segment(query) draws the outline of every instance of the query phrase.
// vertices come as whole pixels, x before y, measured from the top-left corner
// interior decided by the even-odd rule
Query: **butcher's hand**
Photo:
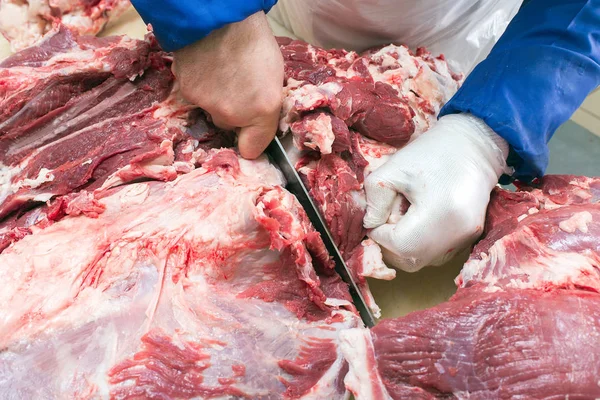
[[[182,95],[188,100],[208,112],[217,126],[224,129],[238,131],[238,147],[243,157],[252,159],[258,157],[268,145],[276,133],[281,108],[284,73],[282,55],[263,12],[259,12],[238,23],[231,24],[213,32],[202,40],[175,52],[173,71],[179,82]]]
[[[410,273],[429,265],[440,265],[474,242],[482,233],[490,193],[503,173],[508,172],[506,163],[509,147],[506,141],[493,132],[483,121],[469,114],[443,116],[434,128],[419,137],[398,152],[385,164],[366,179],[367,213],[363,221],[366,228],[374,228],[368,235],[382,246],[385,262]],[[398,206],[399,202],[395,200],[400,193],[411,203],[408,211],[400,218],[393,208]]]

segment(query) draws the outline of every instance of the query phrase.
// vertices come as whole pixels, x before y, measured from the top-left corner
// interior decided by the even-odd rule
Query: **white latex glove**
[[[441,265],[476,240],[482,232],[491,191],[502,174],[509,171],[506,165],[509,147],[506,141],[493,132],[483,121],[469,114],[443,116],[435,126],[399,151],[388,161],[368,177],[365,184],[367,200],[367,213],[364,219],[364,227],[373,229],[368,235],[381,245],[386,263],[409,272],[416,271],[427,265]],[[399,220],[389,219],[394,207],[398,207],[398,194],[403,194],[410,203],[409,209]]]

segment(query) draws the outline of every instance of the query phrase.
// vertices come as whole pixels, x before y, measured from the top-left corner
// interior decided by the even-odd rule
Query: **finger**
[[[385,164],[378,170],[367,178],[365,182],[365,187],[367,208],[364,220],[364,227],[368,229],[377,227],[386,223],[392,212],[392,210],[398,196],[398,186],[385,177],[390,176],[394,176],[395,171],[387,171]]]
[[[272,116],[258,124],[241,128],[238,137],[238,146],[241,156],[247,159],[254,159],[260,156],[274,138],[276,133],[278,122],[278,117],[273,118]]]
[[[227,122],[216,115],[211,115],[211,118],[214,125],[223,130],[231,131],[235,130],[235,127],[227,123]]]
[[[384,224],[374,229],[369,233],[369,237],[381,245],[385,262],[390,265],[408,272],[414,272],[430,264],[435,258],[439,257],[446,245],[445,238],[449,236],[447,232],[439,232],[433,219],[427,217],[420,209],[413,206],[397,224]]]

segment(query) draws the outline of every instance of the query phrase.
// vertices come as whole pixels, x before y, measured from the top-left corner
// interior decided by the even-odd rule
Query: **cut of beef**
[[[58,24],[62,24],[81,34],[88,35],[96,35],[104,28],[110,18],[116,18],[130,6],[129,0],[41,0],[32,1],[12,0],[0,0],[0,32],[10,43],[13,51],[17,51],[36,44],[45,34]]]
[[[583,291],[564,293],[560,291],[508,290],[497,293],[487,293],[476,288],[461,291],[448,302],[427,310],[413,313],[403,318],[383,321],[371,330],[352,330],[342,333],[345,355],[350,363],[350,372],[346,378],[346,383],[359,399],[451,399],[566,398],[595,399],[600,395],[600,294]]]
[[[362,226],[366,203],[363,186],[364,177],[383,164],[387,158],[415,137],[431,127],[439,110],[458,88],[461,77],[451,72],[442,56],[434,58],[423,48],[412,54],[405,46],[387,46],[369,51],[362,55],[342,50],[324,50],[299,41],[279,39],[285,63],[285,78],[284,99],[280,128],[283,134],[290,132],[295,149],[296,168],[304,179],[326,222],[342,254],[353,268],[363,293],[374,313],[379,316],[380,311],[369,291],[367,282],[360,271],[372,270],[367,265],[383,265],[379,249],[363,253],[362,248],[375,248],[374,242],[359,246],[367,232]],[[377,274],[379,278],[392,279],[395,271],[389,270]],[[394,217],[405,211],[407,204],[399,204]]]
[[[600,398],[600,237],[600,179],[570,176],[547,176],[534,186],[519,185],[519,190],[513,193],[500,189],[494,191],[489,208],[485,237],[477,245],[457,280],[458,292],[450,301],[428,310],[416,312],[395,320],[383,321],[371,331],[356,329],[342,333],[342,350],[351,367],[345,383],[360,399],[411,398],[425,399],[446,398],[494,399],[505,398]]]
[[[466,287],[478,284],[485,284],[490,292],[499,288],[533,288],[558,287],[587,289],[600,292],[600,178],[593,178],[569,176],[546,176],[537,187],[522,186],[518,192],[511,194],[497,188],[488,211],[488,232],[483,240],[476,245],[469,260],[456,280],[459,287]],[[510,202],[505,201],[510,195]]]
[[[147,182],[130,184],[96,194],[95,202],[105,210],[94,219],[84,215],[68,216],[12,245],[0,255],[0,281],[11,282],[0,291],[0,364],[0,391],[9,398],[194,398],[229,397],[270,398],[344,398],[345,392],[342,380],[347,368],[338,347],[338,331],[362,324],[351,303],[347,287],[336,274],[322,242],[294,197],[281,188],[282,175],[264,159],[253,162],[240,159],[232,150],[210,151],[199,168],[171,182]]]
[[[82,37],[63,27],[51,33],[39,45],[15,54],[0,64],[0,172],[0,219],[12,212],[21,210],[32,202],[44,202],[54,197],[85,188],[107,187],[140,178],[171,180],[177,176],[176,156],[179,161],[191,157],[200,140],[187,136],[188,125],[199,119],[200,114],[171,94],[173,79],[168,56],[161,52],[151,36],[143,41],[124,37],[102,38]],[[194,131],[202,131],[203,127],[199,126]]]

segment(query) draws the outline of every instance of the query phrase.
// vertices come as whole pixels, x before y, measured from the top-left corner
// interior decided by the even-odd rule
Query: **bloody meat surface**
[[[283,182],[279,172],[264,159],[254,162],[240,159],[231,149],[212,150],[199,168],[169,183],[149,182],[130,184],[105,192],[95,200],[105,210],[94,219],[85,215],[69,216],[11,245],[0,256],[0,280],[5,283],[0,295],[0,363],[0,391],[9,397],[43,398],[111,396],[115,398],[158,397],[179,398],[233,396],[269,398],[312,396],[319,398],[343,398],[345,391],[342,381],[347,369],[338,347],[338,331],[362,324],[349,298],[348,289],[335,272],[321,240],[294,197],[280,187]]]
[[[149,35],[145,40],[81,37],[66,28],[58,28],[39,44],[14,55],[0,64],[2,114],[0,124],[0,252],[0,365],[0,392],[18,398],[204,398],[227,397],[272,398],[345,398],[348,389],[360,399],[411,398],[599,397],[600,289],[600,186],[598,178],[549,176],[514,193],[498,189],[493,192],[484,233],[456,282],[460,290],[446,303],[365,329],[320,239],[294,197],[283,189],[282,175],[265,160],[243,161],[232,148],[233,135],[213,128],[207,115],[180,99],[169,70],[170,60]],[[400,46],[388,46],[359,55],[339,50],[324,51],[298,41],[280,41],[286,64],[285,101],[281,123],[283,133],[291,133],[293,157],[374,311],[378,311],[364,278],[392,279],[396,273],[383,264],[378,244],[363,239],[364,179],[402,146],[433,124],[438,109],[457,87],[461,77],[449,71],[442,57],[434,58],[422,49],[412,53]],[[410,205],[400,199],[391,218],[398,218]]]
[[[600,178],[551,175],[531,186],[521,185],[516,193],[495,189],[489,208],[485,237],[476,246],[457,280],[458,292],[447,302],[427,310],[415,312],[401,318],[383,321],[371,330],[355,329],[342,333],[342,349],[351,367],[345,383],[360,399],[513,398],[597,398],[600,394],[600,302]]]

